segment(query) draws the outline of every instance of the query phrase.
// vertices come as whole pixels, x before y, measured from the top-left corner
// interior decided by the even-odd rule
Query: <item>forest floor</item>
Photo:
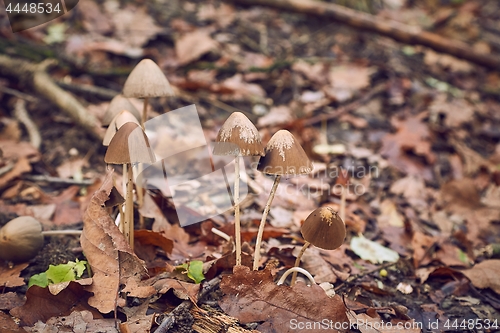
[[[122,173],[119,165],[113,174],[104,162],[106,146],[18,76],[0,76],[0,227],[17,216],[32,215],[48,230],[85,229],[82,238],[71,236],[45,237],[45,245],[36,257],[25,263],[0,263],[0,332],[117,332],[117,321],[122,332],[249,332],[319,332],[340,330],[334,323],[358,323],[346,331],[373,332],[443,332],[448,331],[495,332],[500,327],[500,72],[418,45],[403,44],[371,31],[361,31],[334,21],[260,6],[245,6],[219,1],[81,1],[70,13],[46,24],[13,35],[4,12],[0,14],[0,54],[38,64],[49,57],[58,60],[47,70],[51,79],[76,98],[100,122],[112,97],[120,92],[129,73],[142,58],[152,58],[164,72],[177,96],[150,99],[149,118],[195,103],[206,140],[213,143],[221,126],[230,113],[240,111],[255,123],[265,144],[279,128],[292,131],[315,166],[311,175],[282,178],[266,224],[259,272],[243,267],[235,268],[232,243],[210,231],[214,227],[234,238],[233,210],[181,228],[176,214],[191,204],[175,205],[167,192],[147,189],[143,208],[144,224],[136,223],[135,253],[146,264],[147,274],[138,258],[104,225],[117,210],[103,208],[113,185],[122,193]],[[493,0],[447,1],[349,1],[356,11],[369,13],[382,20],[394,20],[466,43],[477,53],[500,54],[500,2]],[[292,267],[303,242],[300,225],[315,208],[326,206],[341,210],[342,179],[346,179],[346,239],[340,249],[329,251],[310,246],[300,263],[320,285],[337,295],[329,298],[321,288],[307,287],[303,278],[293,287],[274,285],[287,268]],[[257,229],[274,178],[254,170],[256,158],[244,158],[249,178],[242,184],[249,189],[242,203],[243,264],[250,267]],[[31,276],[76,259],[89,261],[93,271],[55,291],[26,285]],[[202,261],[204,282],[196,284],[181,264]],[[111,242],[111,252],[93,252],[84,242]],[[35,130],[27,130],[26,118],[33,120]],[[121,289],[118,295],[109,294],[110,285]],[[130,99],[140,111],[142,100]],[[90,231],[92,225],[100,225],[102,229]]]

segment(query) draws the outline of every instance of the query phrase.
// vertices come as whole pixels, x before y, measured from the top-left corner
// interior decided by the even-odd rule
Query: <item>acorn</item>
[[[44,243],[44,237],[42,233],[42,227],[39,221],[30,216],[21,216],[10,221],[0,229],[0,259],[15,262],[25,262],[35,257],[38,252],[42,247]]]

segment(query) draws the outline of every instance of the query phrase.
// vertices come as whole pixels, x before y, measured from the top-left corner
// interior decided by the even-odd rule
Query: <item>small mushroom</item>
[[[140,126],[132,122],[124,124],[117,132],[109,144],[104,160],[109,164],[116,164],[127,165],[127,177],[124,222],[124,231],[125,237],[133,250],[134,234],[133,207],[133,175],[131,163],[154,163],[155,158],[151,151],[148,139]]]
[[[139,125],[140,123],[136,118],[131,112],[126,110],[121,110],[123,111],[118,112],[115,116],[110,122],[103,139],[103,145],[108,146],[110,142],[118,130],[126,123],[131,122],[135,123]]]
[[[264,150],[259,133],[253,123],[241,112],[234,112],[228,118],[222,126],[215,141],[219,143],[214,148],[213,155],[235,155],[235,177],[234,192],[235,224],[236,261],[236,265],[241,265],[241,245],[240,222],[240,203],[239,192],[240,172],[239,168],[240,156],[264,156]]]
[[[305,242],[298,255],[295,262],[295,267],[299,266],[302,255],[310,244],[325,250],[333,250],[339,248],[343,243],[346,236],[346,230],[344,222],[336,211],[335,211],[330,207],[320,207],[313,211],[305,220],[301,228],[301,232],[305,241]],[[294,273],[292,277],[291,286],[295,283],[297,273]]]
[[[44,238],[42,234],[42,227],[39,221],[30,216],[21,216],[10,221],[0,229],[0,259],[15,262],[23,262],[32,259],[42,247],[44,243]]]
[[[278,185],[282,175],[292,175],[309,174],[312,170],[312,164],[307,155],[295,138],[288,130],[280,130],[272,136],[265,149],[265,156],[261,157],[257,169],[262,172],[267,174],[271,174],[276,176],[267,202],[263,214],[259,227],[257,237],[254,258],[253,270],[257,270],[259,265],[260,255],[260,248],[266,219]]]
[[[111,101],[101,122],[103,126],[108,126],[116,115],[122,111],[126,110],[133,114],[137,121],[141,121],[141,115],[132,103],[127,98],[120,94],[116,95]]]
[[[123,94],[126,97],[144,98],[142,118],[141,124],[143,125],[147,118],[147,110],[148,100],[150,97],[173,96],[174,93],[167,79],[162,71],[154,61],[150,59],[143,59],[137,64],[128,77],[124,85]]]

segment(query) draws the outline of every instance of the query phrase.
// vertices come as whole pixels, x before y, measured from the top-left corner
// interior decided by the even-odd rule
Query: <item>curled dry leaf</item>
[[[320,322],[325,319],[334,323],[348,323],[346,309],[342,300],[338,295],[330,299],[319,285],[306,286],[302,283],[298,283],[291,287],[283,285],[276,285],[270,270],[266,269],[262,271],[252,271],[246,266],[236,266],[233,271],[233,275],[225,276],[222,280],[220,286],[225,295],[219,303],[222,309],[230,315],[237,318],[244,324],[252,322],[265,322],[256,328],[263,332],[296,332],[290,324],[294,320],[298,322]],[[322,329],[313,330],[309,332],[324,332]]]
[[[107,175],[100,188],[93,196],[83,218],[84,226],[80,241],[85,254],[94,274],[93,284],[86,289],[95,294],[89,299],[89,303],[103,313],[107,313],[115,310],[117,295],[121,284],[126,284],[135,279],[140,280],[147,272],[143,262],[134,254],[125,238],[106,211],[104,204],[108,199],[113,185],[112,177],[113,169]]]

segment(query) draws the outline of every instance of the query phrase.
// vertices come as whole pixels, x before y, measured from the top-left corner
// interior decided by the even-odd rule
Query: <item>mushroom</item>
[[[330,207],[320,207],[313,211],[305,220],[301,228],[301,232],[305,242],[298,255],[295,262],[295,267],[299,266],[302,255],[310,244],[322,249],[329,250],[333,250],[339,248],[343,243],[346,236],[346,230],[344,222],[336,211],[335,211]],[[295,282],[297,274],[295,272],[292,276],[291,284],[292,286]]]
[[[260,255],[260,248],[266,219],[278,185],[282,175],[290,175],[309,174],[312,170],[312,164],[305,152],[292,134],[286,130],[280,130],[272,136],[265,149],[265,156],[261,157],[257,168],[259,171],[276,176],[267,202],[265,207],[259,227],[257,237],[254,258],[253,270],[257,270],[259,265]]]
[[[241,245],[240,222],[240,202],[239,193],[240,171],[239,165],[240,161],[240,156],[264,156],[264,150],[259,133],[253,123],[241,112],[234,112],[228,118],[222,126],[217,136],[216,140],[219,144],[215,145],[213,153],[216,155],[235,155],[235,182],[234,187],[235,231],[236,255],[236,265],[241,265]]]
[[[11,220],[0,229],[0,259],[15,262],[25,262],[35,257],[42,247],[44,243],[44,236],[71,235],[80,235],[82,231],[80,230],[58,230],[42,231],[42,226],[38,220],[30,216],[21,216]]]
[[[126,123],[131,122],[135,123],[139,125],[140,123],[136,118],[131,112],[126,110],[122,110],[117,114],[115,116],[110,122],[103,139],[103,145],[108,146],[110,142],[116,133],[118,129]]]
[[[141,125],[143,125],[147,118],[147,110],[148,100],[150,97],[173,96],[174,93],[166,77],[156,63],[150,59],[143,59],[137,64],[128,77],[124,85],[123,94],[126,97],[144,98],[142,118]]]
[[[141,121],[141,115],[135,107],[127,98],[120,94],[116,95],[111,101],[101,122],[103,126],[108,126],[116,115],[122,111],[126,110],[133,114],[137,121]]]
[[[147,137],[138,124],[131,122],[127,122],[117,132],[109,144],[107,151],[104,158],[105,162],[109,164],[116,164],[127,165],[127,177],[124,222],[123,228],[125,237],[133,250],[134,234],[133,207],[133,175],[131,163],[154,163],[155,159],[150,147]]]

